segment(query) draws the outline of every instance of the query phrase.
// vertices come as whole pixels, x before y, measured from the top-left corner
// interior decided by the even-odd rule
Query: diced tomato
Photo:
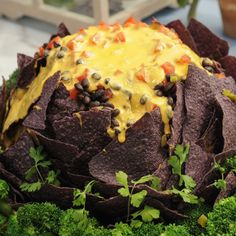
[[[84,28],[80,28],[79,33],[83,35],[86,35],[87,34],[85,29]]]
[[[92,54],[87,51],[83,51],[80,56],[85,58],[89,58],[91,55]]]
[[[60,38],[61,37],[57,36],[51,40],[48,44],[47,47],[48,49],[52,49],[54,45],[55,42],[59,42]]]
[[[45,49],[42,47],[39,48],[39,53],[40,57],[43,57],[44,55]]]
[[[101,36],[98,32],[96,33],[90,38],[90,42],[95,45],[97,45],[100,40]]]
[[[184,64],[189,64],[191,62],[191,58],[186,54],[182,55],[180,59],[178,61],[179,63]]]
[[[163,69],[166,75],[170,75],[175,73],[175,68],[171,63],[167,62],[166,62],[160,66],[163,68]]]
[[[114,41],[117,42],[126,42],[126,40],[125,36],[123,32],[120,32],[116,34],[115,37]]]
[[[152,110],[154,110],[159,107],[155,104],[152,105]]]
[[[78,91],[74,88],[71,90],[70,91],[70,99],[76,100],[76,99],[78,95]]]
[[[116,23],[112,25],[112,32],[113,32],[117,31],[121,29],[121,25],[118,23]]]
[[[101,84],[99,84],[95,87],[97,87],[97,89],[104,89],[104,86]]]
[[[222,79],[226,77],[224,73],[222,72],[223,73],[218,73],[214,74],[216,78],[217,77],[218,79]]]
[[[116,76],[121,74],[124,73],[120,70],[118,69],[114,72],[114,76],[115,74]]]
[[[67,47],[72,51],[74,51],[75,47],[75,43],[74,40],[70,40],[67,44]]]
[[[124,26],[125,27],[129,26],[131,24],[137,24],[137,20],[135,18],[131,17],[130,17],[125,21]]]
[[[149,80],[149,77],[147,72],[144,67],[143,65],[140,70],[136,73],[136,78],[141,81],[146,82],[150,81]]]
[[[105,22],[101,21],[98,26],[101,30],[105,30],[109,29],[109,24],[108,26]]]
[[[77,78],[78,81],[80,82],[84,79],[88,77],[89,69],[86,68],[83,73],[79,76]]]

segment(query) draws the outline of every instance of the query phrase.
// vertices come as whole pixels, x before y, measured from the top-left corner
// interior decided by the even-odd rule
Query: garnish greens
[[[236,102],[236,94],[234,93],[230,90],[224,89],[223,91],[223,95],[227,97],[233,101],[234,102]]]
[[[198,204],[200,200],[198,197],[191,193],[193,188],[197,185],[196,184],[192,177],[184,174],[182,174],[182,169],[183,165],[186,161],[189,153],[190,146],[191,145],[187,144],[184,146],[180,145],[176,145],[176,147],[174,153],[169,159],[168,163],[171,165],[172,169],[172,173],[178,175],[179,177],[179,187],[184,187],[180,190],[179,190],[173,187],[171,191],[174,194],[176,194],[180,196],[183,200],[185,202],[193,204]]]
[[[213,169],[218,170],[220,172],[221,176],[221,178],[217,180],[216,179],[212,185],[213,185],[218,189],[225,189],[226,187],[225,174],[226,174],[230,171],[234,171],[232,172],[236,173],[236,155],[232,156],[234,157],[228,158],[227,158],[223,164],[219,164],[221,163],[215,161],[214,164]]]
[[[119,184],[123,186],[118,191],[119,194],[123,197],[128,197],[127,219],[127,223],[130,219],[130,207],[132,206],[136,208],[139,208],[143,202],[147,194],[147,190],[142,190],[138,192],[134,193],[135,187],[138,185],[143,184],[149,182],[151,182],[151,187],[157,189],[159,185],[160,181],[158,177],[151,175],[144,176],[142,177],[138,180],[137,181],[133,180],[130,182],[133,184],[132,187],[129,187],[128,180],[128,175],[122,171],[120,171],[116,173],[116,179]],[[147,205],[145,205],[143,209],[136,212],[132,214],[131,226],[134,227],[139,227],[142,225],[142,221],[141,221],[136,218],[141,217],[143,221],[144,222],[150,222],[154,219],[155,219],[159,218],[160,214],[159,210]]]
[[[6,181],[1,179],[0,180],[0,200],[2,200],[6,199],[9,193],[9,189],[10,190],[8,185]]]
[[[33,192],[40,190],[43,185],[47,183],[50,184],[59,185],[60,183],[57,178],[60,173],[60,171],[49,170],[50,165],[51,167],[51,162],[47,160],[46,159],[46,154],[43,150],[43,146],[39,146],[36,148],[31,147],[29,151],[30,158],[31,157],[34,161],[34,163],[32,167],[28,170],[27,171],[25,177],[25,178],[28,182],[32,177],[37,176],[37,181],[32,183],[26,182],[23,183],[20,187],[22,191]],[[45,169],[48,170],[47,177],[44,177],[41,172],[41,169]]]

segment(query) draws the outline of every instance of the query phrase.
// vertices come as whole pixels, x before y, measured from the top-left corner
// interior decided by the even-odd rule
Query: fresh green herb
[[[190,189],[194,188],[196,185],[195,181],[190,176],[183,174],[182,173],[182,167],[183,165],[186,161],[189,153],[190,145],[188,144],[186,144],[184,148],[182,145],[177,145],[174,152],[175,154],[170,157],[168,162],[172,167],[172,172],[173,174],[177,174],[179,177],[179,185],[180,187],[184,185],[185,188]]]
[[[6,86],[7,94],[9,94],[11,90],[15,88],[17,83],[17,78],[19,74],[19,69],[16,69],[9,77],[9,78],[6,82]]]
[[[24,182],[20,187],[22,191],[33,192],[40,190],[43,185],[47,183],[50,184],[59,185],[60,183],[57,178],[60,172],[58,171],[49,170],[49,166],[51,166],[51,162],[47,160],[46,159],[46,154],[43,150],[43,146],[40,146],[36,148],[31,147],[29,151],[30,158],[31,157],[34,161],[34,163],[32,167],[26,172],[25,178],[28,182],[33,176],[37,176],[37,181],[32,183]],[[46,178],[45,179],[41,173],[40,168],[46,169],[48,170],[48,174]]]
[[[6,181],[1,179],[0,180],[0,200],[5,200],[8,196],[10,188],[9,187]]]
[[[190,192],[192,192],[191,189],[183,188],[185,189],[179,190],[173,187],[171,191],[171,193],[173,193],[180,196],[183,200],[185,202],[192,204],[197,204],[203,200],[200,199],[195,195]]]
[[[79,207],[83,207],[81,208],[85,209],[86,199],[86,194],[90,193],[92,192],[92,188],[95,183],[95,181],[90,181],[85,187],[83,191],[79,189],[75,189],[74,192],[74,196],[73,205]]]
[[[236,94],[234,93],[230,90],[225,89],[223,90],[223,94],[226,98],[227,97],[234,102],[236,102]]]
[[[120,171],[116,173],[116,179],[119,184],[123,186],[123,187],[118,190],[118,193],[123,197],[128,197],[127,223],[128,222],[130,217],[130,207],[131,205],[137,208],[139,208],[142,203],[147,195],[147,191],[146,190],[142,190],[138,192],[134,193],[135,187],[138,185],[143,184],[149,182],[151,182],[151,186],[155,187],[155,189],[157,189],[160,182],[159,178],[155,176],[151,175],[144,176],[142,177],[138,180],[137,181],[133,180],[130,182],[133,184],[130,191],[128,180],[128,175],[122,171]],[[136,226],[139,222],[135,219],[139,216],[140,216],[144,219],[146,219],[145,215],[149,215],[153,219],[151,220],[156,219],[157,214],[159,218],[159,210],[146,206],[142,211],[139,211],[133,214],[133,222],[134,224],[134,221]],[[153,213],[154,211],[155,209],[155,214]],[[149,213],[147,212],[150,211]]]

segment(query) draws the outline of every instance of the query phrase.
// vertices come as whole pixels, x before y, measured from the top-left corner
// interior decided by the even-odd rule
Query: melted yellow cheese
[[[47,59],[47,66],[40,69],[40,73],[32,82],[27,89],[17,89],[14,94],[10,102],[11,106],[7,117],[4,123],[3,133],[13,124],[26,116],[31,105],[38,99],[41,94],[43,86],[46,80],[56,72],[61,70],[61,80],[69,91],[74,88],[74,84],[78,82],[78,78],[86,71],[90,84],[89,91],[96,90],[98,84],[102,85],[106,88],[112,88],[113,96],[109,101],[121,112],[116,118],[119,123],[120,134],[118,136],[120,142],[125,141],[125,133],[128,127],[128,123],[132,124],[142,117],[144,113],[152,110],[156,107],[160,108],[163,122],[165,125],[165,133],[170,133],[169,123],[171,108],[167,103],[167,97],[157,97],[153,88],[158,84],[165,80],[165,72],[162,66],[166,62],[170,63],[174,66],[176,75],[184,78],[187,72],[188,64],[179,62],[183,55],[187,55],[191,60],[191,62],[201,68],[201,58],[196,55],[190,48],[183,44],[176,34],[163,26],[156,23],[150,26],[146,26],[138,22],[133,24],[127,24],[124,26],[117,25],[104,27],[98,26],[92,26],[75,34],[59,39],[60,45],[68,49],[64,51],[59,47],[50,49]],[[101,76],[101,80],[95,80],[90,76],[96,72]],[[140,100],[143,95],[147,101],[144,105],[140,104]],[[113,138],[115,131],[109,127],[108,132]],[[77,59],[82,59],[83,64],[76,64]],[[57,58],[62,50],[64,54],[62,58]],[[108,78],[110,79],[107,85],[104,81]],[[128,94],[133,94],[130,100]],[[116,90],[117,86],[121,89]]]

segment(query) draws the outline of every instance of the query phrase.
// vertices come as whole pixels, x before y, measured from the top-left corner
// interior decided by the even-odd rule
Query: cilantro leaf
[[[60,171],[58,170],[55,172],[54,170],[50,170],[52,171],[49,171],[46,179],[47,183],[51,184],[58,185],[60,184],[59,180],[57,178],[60,173]]]
[[[154,219],[158,219],[160,216],[160,212],[159,210],[152,207],[148,205],[145,205],[144,209],[143,209],[132,214],[132,220],[133,220],[140,216],[142,218],[143,222],[150,222]]]
[[[0,199],[3,200],[7,198],[8,194],[10,189],[9,186],[5,180],[0,179]]]
[[[145,190],[143,190],[139,192],[131,195],[131,205],[138,208],[141,204],[145,198],[147,194],[147,191]]]
[[[41,181],[39,179],[37,182],[31,183],[23,183],[20,187],[21,190],[23,191],[32,192],[39,191],[41,189],[42,185]]]
[[[118,171],[116,174],[116,181],[120,184],[125,187],[128,187],[128,176],[125,172],[121,171]]]
[[[219,180],[215,180],[213,184],[213,186],[214,186],[218,189],[222,189],[222,190],[226,188],[226,181],[223,179],[217,179]]]
[[[128,197],[130,193],[129,191],[130,190],[125,188],[121,187],[123,188],[118,189],[118,194],[119,192],[121,196],[124,197]]]
[[[187,189],[185,188],[181,190],[179,190],[173,187],[171,191],[173,193],[180,196],[183,200],[185,202],[193,204],[197,204],[201,201],[200,200],[196,195],[192,194],[190,189]]]
[[[134,185],[146,183],[153,180],[153,179],[158,177],[151,175],[147,175],[140,178],[140,179],[136,181],[132,180],[131,183],[136,184]]]

